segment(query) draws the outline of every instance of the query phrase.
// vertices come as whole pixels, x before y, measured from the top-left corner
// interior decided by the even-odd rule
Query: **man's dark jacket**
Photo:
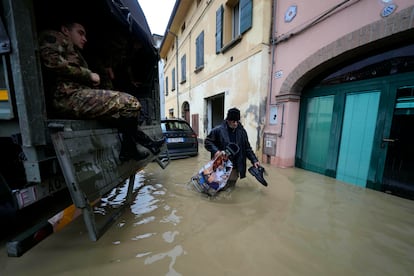
[[[253,164],[258,161],[258,160],[252,149],[248,139],[248,136],[246,131],[240,122],[239,123],[236,129],[234,129],[235,133],[236,143],[240,148],[239,152],[236,156],[236,160],[232,160],[233,164],[238,170],[240,174],[240,178],[244,178],[246,175],[246,158],[250,160]],[[211,153],[212,158],[217,151],[221,151],[225,150],[227,145],[231,143],[229,135],[229,131],[232,131],[228,126],[226,121],[223,121],[221,124],[212,129],[206,138],[204,144],[205,148]]]

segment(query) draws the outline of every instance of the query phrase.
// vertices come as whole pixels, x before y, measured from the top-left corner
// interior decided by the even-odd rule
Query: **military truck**
[[[153,43],[152,36],[143,12],[137,0],[0,0],[0,162],[0,217],[3,230],[18,220],[21,213],[63,193],[69,195],[74,205],[82,211],[86,226],[91,240],[97,240],[103,231],[95,221],[93,206],[96,201],[114,188],[129,181],[129,186],[133,184],[135,174],[151,162],[156,161],[163,168],[168,165],[168,160],[160,160],[158,155],[154,155],[143,146],[140,150],[149,152],[148,157],[138,161],[132,160],[121,162],[119,156],[121,145],[118,129],[102,120],[76,120],[60,116],[58,112],[51,109],[49,103],[52,91],[47,86],[48,82],[40,61],[38,37],[41,30],[58,27],[59,22],[64,18],[75,18],[86,27],[88,41],[84,51],[85,60],[91,61],[89,67],[95,71],[108,59],[112,62],[115,78],[112,84],[114,89],[127,92],[137,97],[142,105],[140,128],[152,138],[159,139],[162,135],[160,124],[160,98],[158,70],[159,54]],[[22,254],[19,243],[10,245],[11,255]],[[55,203],[48,203],[47,209],[55,209]],[[116,44],[115,48],[108,47]]]

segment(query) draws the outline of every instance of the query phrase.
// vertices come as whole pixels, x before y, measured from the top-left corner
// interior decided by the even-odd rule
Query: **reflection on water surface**
[[[410,275],[414,269],[414,202],[371,190],[367,190],[339,182],[334,179],[295,168],[281,169],[266,166],[268,187],[262,186],[251,176],[239,181],[233,191],[220,193],[216,198],[209,198],[196,192],[191,186],[190,179],[208,160],[208,154],[202,149],[199,157],[172,161],[166,169],[162,171],[155,162],[138,174],[134,183],[135,199],[103,237],[96,242],[90,242],[81,217],[19,258],[0,257],[0,275],[64,275],[270,275]],[[105,216],[124,202],[126,187],[121,187],[107,196],[96,210],[97,216]],[[45,265],[37,265],[39,259],[45,260]]]

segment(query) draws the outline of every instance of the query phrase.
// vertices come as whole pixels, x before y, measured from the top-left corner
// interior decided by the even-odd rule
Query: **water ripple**
[[[174,209],[171,213],[172,214],[170,214],[162,219],[161,222],[166,223],[171,223],[175,225],[177,225],[180,221],[182,217],[176,215],[177,210]]]
[[[183,249],[181,245],[177,245],[170,251],[164,253],[160,253],[152,256],[145,259],[145,264],[147,265],[161,260],[165,258],[166,257],[170,257],[171,261],[169,265],[169,271],[165,274],[171,276],[175,276],[182,275],[176,271],[173,267],[175,264],[177,257],[182,255],[186,253]]]
[[[175,232],[168,231],[163,234],[163,239],[168,243],[172,243],[174,240],[176,235],[180,234],[179,233],[178,231],[173,231]]]
[[[131,239],[134,240],[138,240],[148,238],[153,236],[157,234],[155,233],[147,233],[145,234],[139,235]]]

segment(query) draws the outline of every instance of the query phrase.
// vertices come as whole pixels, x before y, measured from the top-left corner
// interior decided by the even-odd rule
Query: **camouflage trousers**
[[[60,112],[73,117],[81,119],[96,119],[101,118],[113,119],[138,117],[141,109],[141,105],[137,98],[127,93],[111,90],[89,89],[81,89],[65,97],[56,97],[53,102],[55,108]]]

